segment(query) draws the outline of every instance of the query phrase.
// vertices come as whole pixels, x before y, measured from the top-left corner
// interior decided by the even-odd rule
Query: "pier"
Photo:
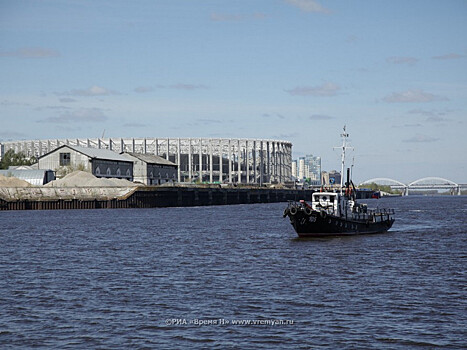
[[[140,187],[122,197],[108,199],[72,198],[59,198],[43,200],[30,200],[26,199],[10,200],[0,199],[0,210],[50,210],[73,209],[102,209],[135,208],[180,207],[222,205],[262,203],[287,202],[289,200],[298,200],[302,199],[310,200],[313,190],[282,189],[272,188],[245,188],[181,187]]]

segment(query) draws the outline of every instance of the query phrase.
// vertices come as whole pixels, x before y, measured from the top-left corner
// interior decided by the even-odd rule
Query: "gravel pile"
[[[6,177],[2,175],[0,175],[0,187],[28,187],[32,186],[31,184],[26,181],[19,179],[15,177]]]
[[[71,173],[60,179],[55,180],[43,186],[50,187],[135,187],[139,185],[124,179],[118,179],[98,178],[90,173],[82,171],[75,171]]]

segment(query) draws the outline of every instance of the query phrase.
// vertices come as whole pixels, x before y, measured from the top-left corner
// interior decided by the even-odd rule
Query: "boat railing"
[[[367,220],[375,222],[375,221],[379,221],[388,220],[395,214],[394,209],[382,208],[377,208],[375,209],[367,209],[366,212],[353,212],[352,215],[353,218],[359,220]]]
[[[343,212],[344,213],[339,214],[339,210],[337,210],[333,207],[329,207],[327,208],[323,208],[322,211],[329,215],[340,216],[357,220],[365,220],[369,221],[374,222],[382,221],[391,219],[395,213],[393,208],[381,208],[369,209],[365,208],[365,211],[351,211],[350,207],[346,207]],[[288,200],[288,207],[289,211],[292,207],[296,208],[300,208],[304,211],[306,207],[307,208],[311,209],[311,205],[304,201],[296,202],[298,201]]]
[[[388,217],[388,218],[395,214],[394,209],[390,208],[378,208],[371,211],[373,215],[373,216],[378,217]]]

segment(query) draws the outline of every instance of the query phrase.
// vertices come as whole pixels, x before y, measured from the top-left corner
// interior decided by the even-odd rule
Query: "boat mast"
[[[348,147],[346,142],[349,135],[346,131],[346,125],[344,125],[343,132],[340,136],[342,137],[342,146],[340,147],[334,147],[337,148],[341,148],[342,153],[341,154],[341,172],[340,191],[341,196],[343,193],[343,183],[344,175],[345,161],[345,157],[346,149],[350,149],[352,147]]]

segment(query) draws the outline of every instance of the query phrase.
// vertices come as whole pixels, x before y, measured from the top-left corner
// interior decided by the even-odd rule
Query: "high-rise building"
[[[317,182],[317,184],[320,184],[321,174],[321,157],[311,155],[307,155],[305,158],[305,163],[307,164],[308,168],[308,174],[307,178],[308,178],[313,182]]]
[[[298,161],[298,171],[297,169],[298,175],[298,179],[301,179],[299,180],[306,178],[305,164],[305,160],[304,157],[300,157]]]
[[[341,173],[336,170],[332,170],[329,172],[323,172],[322,175],[322,185],[329,186],[333,186],[340,185],[341,179]]]
[[[293,160],[292,163],[292,177],[295,179],[297,179],[297,160]]]
[[[296,165],[296,179],[301,180],[308,180],[310,183],[319,185],[321,182],[321,158],[317,156],[310,155],[303,157],[299,157],[298,160],[294,161]]]

